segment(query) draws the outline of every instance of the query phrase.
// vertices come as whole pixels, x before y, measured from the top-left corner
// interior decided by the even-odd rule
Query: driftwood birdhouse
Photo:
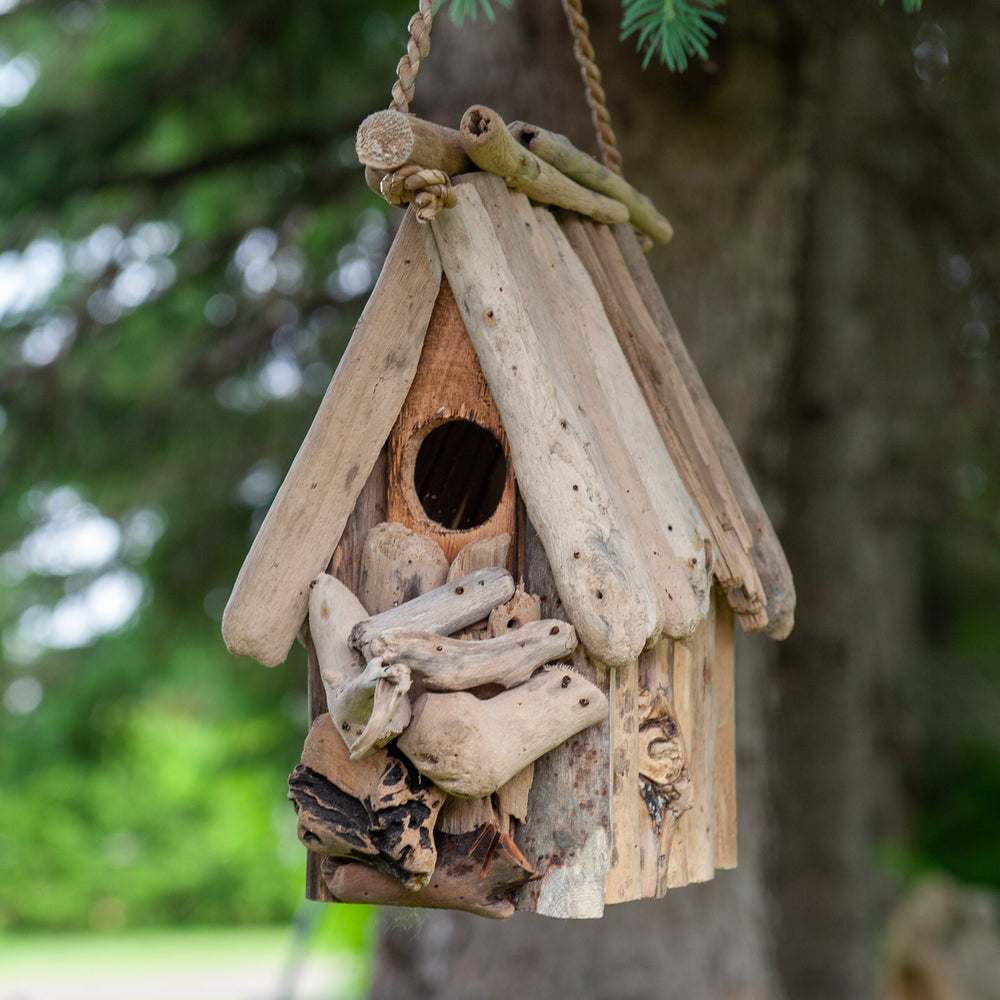
[[[562,917],[598,917],[606,904],[654,896],[736,865],[733,621],[782,637],[791,629],[794,599],[788,568],[767,517],[651,276],[632,228],[534,204],[490,172],[455,176],[452,203],[425,226],[408,210],[365,310],[316,416],[238,577],[222,626],[229,648],[272,666],[284,660],[297,635],[308,649],[313,723],[289,789],[308,856],[307,894],[316,899],[457,908],[500,918],[520,909]]]

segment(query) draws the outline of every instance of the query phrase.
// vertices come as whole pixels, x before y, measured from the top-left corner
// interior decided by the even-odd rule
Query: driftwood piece
[[[550,353],[564,358],[596,428],[603,452],[613,464],[615,477],[629,487],[622,491],[667,607],[664,631],[675,639],[689,636],[706,615],[713,573],[713,547],[710,532],[685,487],[631,371],[592,280],[550,212],[539,208],[532,213],[521,195],[512,199],[522,221],[532,226],[533,244],[540,259],[550,261],[549,280],[573,289],[562,301],[569,307],[548,326],[556,341]],[[694,596],[687,594],[685,579]]]
[[[713,683],[716,597],[712,605],[712,612],[692,639],[686,644],[676,643],[673,648],[673,690],[676,718],[684,737],[691,783],[691,807],[679,818],[668,865],[668,885],[672,887],[710,880],[714,877],[714,786],[718,716]]]
[[[488,796],[529,764],[583,729],[607,717],[608,701],[600,689],[568,668],[559,666],[542,670],[522,685],[483,701],[465,692],[424,694],[414,705],[411,724],[398,740],[398,747],[413,762],[414,766],[450,794],[466,797]]]
[[[448,281],[442,279],[421,354],[420,364],[389,439],[390,473],[389,508],[391,520],[398,521],[439,543],[447,559],[453,561],[464,546],[478,539],[514,534],[516,497],[514,472],[505,430],[464,325]],[[492,435],[499,445],[500,457],[494,449],[482,447],[483,435],[464,422],[468,421]],[[431,517],[424,508],[421,497],[434,493],[437,519]],[[488,565],[514,567],[505,560],[493,560]],[[418,457],[424,459],[418,484]],[[495,497],[498,501],[491,514],[488,508]]]
[[[712,677],[717,707],[717,723],[715,750],[713,835],[714,839],[714,864],[716,869],[729,869],[737,867],[737,793],[735,707],[735,671],[734,622],[732,610],[723,601],[716,602],[715,655]]]
[[[518,828],[517,842],[541,876],[516,891],[516,907],[552,916],[594,918],[602,916],[611,856],[610,719],[589,727],[536,761],[528,808],[531,821]],[[547,617],[562,617],[565,611],[540,540],[530,521],[525,519],[522,538],[523,556],[520,566],[527,587],[540,596],[541,613]],[[610,671],[600,663],[592,662],[581,646],[572,655],[572,668],[607,693]]]
[[[510,438],[519,486],[534,525],[541,535],[564,603],[583,643],[601,660],[613,665],[631,662],[657,631],[661,611],[653,581],[631,530],[622,529],[615,502],[619,495],[595,465],[578,417],[554,380],[532,319],[518,294],[516,281],[472,182],[456,185],[457,205],[430,223],[468,332],[487,377]],[[491,177],[475,173],[467,177],[489,190]]]
[[[446,636],[487,616],[492,609],[510,598],[514,592],[514,584],[510,573],[501,568],[495,567],[469,574],[359,623],[352,629],[351,645],[369,660],[372,640],[388,631],[401,628],[424,631]]]
[[[622,177],[573,145],[567,137],[524,122],[513,122],[509,127],[512,136],[523,146],[568,177],[584,186],[614,199],[628,207],[630,224],[648,235],[657,243],[668,243],[674,234],[671,224],[656,208],[650,199],[639,192]]]
[[[408,212],[392,246],[380,276],[308,432],[242,566],[224,613],[222,629],[229,650],[251,656],[272,667],[283,661],[307,613],[309,584],[327,565],[353,507],[379,455],[413,379],[440,277],[440,263],[430,235]],[[370,392],[370,373],[379,372],[379,393]]]
[[[432,633],[399,629],[383,632],[369,641],[367,647],[372,655],[388,662],[403,664],[422,677],[427,691],[465,691],[483,684],[498,684],[507,689],[526,682],[539,666],[567,655],[577,646],[574,627],[560,620],[545,620],[531,623],[496,638],[473,641],[450,639]]]
[[[580,185],[520,145],[509,132],[503,119],[494,111],[479,104],[468,109],[463,116],[459,132],[462,144],[469,157],[483,170],[502,178],[507,186],[523,192],[540,204],[552,204],[578,212],[603,223],[626,222],[629,217],[629,209],[623,204]]]
[[[624,263],[657,327],[660,343],[650,348],[652,358],[669,354],[678,370],[694,404],[700,420],[723,467],[729,483],[752,535],[752,557],[766,596],[766,616],[740,614],[741,623],[747,631],[762,626],[772,638],[783,639],[789,635],[794,625],[795,593],[791,571],[777,536],[727,428],[713,403],[682,339],[666,303],[631,229],[622,225],[611,229]],[[611,257],[609,246],[606,260]],[[615,264],[616,274],[621,265]]]
[[[302,760],[289,777],[289,797],[297,808],[299,837],[310,851],[323,855],[355,859],[370,864],[410,890],[424,887],[435,869],[436,853],[432,832],[444,795],[429,781],[423,777],[396,750],[381,750],[362,762],[352,762],[332,721],[324,714],[314,722],[304,748]]]
[[[447,579],[451,581],[479,569],[508,565],[508,557],[511,541],[511,535],[506,532],[498,535],[481,538],[468,542],[458,551],[449,568]]]
[[[445,583],[448,570],[448,562],[440,547],[434,540],[413,531],[399,523],[391,521],[375,525],[368,533],[361,557],[361,580],[359,594],[360,601],[375,614],[408,601]]]
[[[436,832],[437,866],[426,887],[410,893],[396,881],[365,865],[341,861],[333,858],[324,859],[322,871],[334,899],[339,901],[465,910],[483,916],[502,919],[512,915],[515,907],[508,897],[511,891],[531,879],[535,872],[512,839],[501,831],[495,822],[490,822],[472,831],[456,835]]]
[[[760,615],[766,618],[764,589],[751,556],[753,537],[681,375],[670,353],[663,350],[661,337],[624,263],[610,230],[567,218],[563,229],[597,287],[624,352],[658,428],[677,465],[685,486],[711,530],[715,551],[715,574],[721,587],[739,601],[739,611],[754,628]]]
[[[445,127],[393,109],[371,113],[359,126],[356,138],[356,151],[361,164],[383,171],[392,171],[407,164],[418,164],[423,167],[441,170],[450,176],[476,169],[463,148],[458,130]]]
[[[387,453],[383,448],[357,500],[331,559],[327,572],[336,576],[355,594],[361,593],[361,553],[370,528],[386,519]],[[321,678],[318,660],[308,626],[302,630],[307,653],[309,722],[328,712],[327,694]],[[306,851],[306,898],[329,903],[331,899],[327,886],[320,873],[320,855]],[[373,613],[383,609],[372,606]]]
[[[373,657],[366,665],[348,643],[353,627],[368,617],[364,607],[343,583],[331,575],[323,573],[313,582],[309,600],[309,618],[310,632],[315,648],[329,713],[351,753],[352,759],[356,759],[385,744],[404,730],[410,720],[410,704],[406,696],[410,688],[410,672],[405,666],[385,663]]]
[[[641,839],[641,872],[643,897],[661,898],[668,889],[669,862],[678,819],[691,807],[692,789],[686,749],[672,702],[672,644],[662,641],[642,655],[639,665],[640,714],[639,743],[639,789],[645,809]]]

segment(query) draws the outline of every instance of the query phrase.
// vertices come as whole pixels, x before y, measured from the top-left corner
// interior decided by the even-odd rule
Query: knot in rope
[[[448,175],[444,171],[424,168],[416,164],[408,164],[384,175],[379,182],[379,194],[391,204],[400,205],[412,202],[418,222],[429,222],[442,208],[453,207],[457,200]]]

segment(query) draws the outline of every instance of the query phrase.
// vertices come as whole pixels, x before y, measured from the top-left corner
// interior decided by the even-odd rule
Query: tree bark
[[[416,926],[386,916],[372,996],[380,998],[645,998],[652,996],[832,999],[873,996],[879,935],[893,886],[873,865],[875,845],[898,829],[897,729],[901,679],[919,663],[917,525],[893,508],[906,484],[932,481],[927,441],[939,439],[932,412],[948,395],[923,367],[948,363],[937,325],[947,320],[937,254],[950,229],[946,196],[930,195],[945,155],[914,122],[943,122],[942,91],[914,71],[914,42],[923,21],[877,6],[734,0],[709,58],[678,78],[653,65],[644,74],[630,45],[617,42],[618,4],[594,0],[585,7],[629,181],[669,217],[677,235],[649,258],[692,355],[743,454],[790,559],[798,593],[797,627],[785,644],[736,634],[739,867],[707,883],[670,891],[662,901],[611,905],[601,921],[557,921],[520,913],[502,925],[461,914],[430,912]],[[455,30],[441,17],[435,24],[430,59],[421,70],[413,112],[454,128],[473,102],[565,135],[590,153],[595,146],[562,12],[554,1],[498,12],[497,22]],[[966,51],[989,66],[989,35],[965,31]],[[931,414],[914,415],[915,384],[930,393]]]

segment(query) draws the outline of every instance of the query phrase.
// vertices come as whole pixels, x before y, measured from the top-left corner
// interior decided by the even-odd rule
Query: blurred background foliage
[[[250,0],[237,5],[219,0],[0,0],[0,696],[0,929],[115,928],[157,924],[267,922],[290,920],[301,896],[303,858],[284,784],[300,753],[306,722],[303,655],[272,671],[226,653],[219,630],[222,608],[249,543],[305,432],[384,257],[392,218],[366,187],[352,151],[355,129],[365,115],[385,105],[414,3]],[[957,468],[954,490],[963,508],[953,535],[928,534],[925,598],[937,673],[923,673],[914,699],[951,719],[941,745],[916,747],[909,784],[914,836],[886,852],[904,873],[939,868],[1000,889],[1000,716],[1000,580],[996,423],[987,405],[975,449]],[[958,255],[944,256],[956,292],[979,301],[956,343],[970,396],[989,395],[997,373],[994,329],[1000,292]]]

